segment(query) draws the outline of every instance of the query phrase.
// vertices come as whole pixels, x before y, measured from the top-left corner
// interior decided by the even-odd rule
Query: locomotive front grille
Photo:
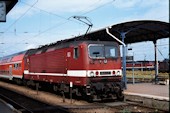
[[[100,72],[100,75],[111,75],[111,72],[110,71],[106,71],[104,72]]]

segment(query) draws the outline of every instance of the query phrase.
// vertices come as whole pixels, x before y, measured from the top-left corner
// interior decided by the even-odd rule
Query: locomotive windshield
[[[89,54],[90,58],[95,58],[93,59],[98,58],[113,58],[117,57],[117,50],[115,46],[111,45],[105,45],[93,44],[89,46]]]

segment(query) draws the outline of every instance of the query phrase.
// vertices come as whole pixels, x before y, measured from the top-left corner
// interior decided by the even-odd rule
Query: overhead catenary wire
[[[29,12],[33,7],[33,6],[37,4],[38,0],[36,0],[36,2],[31,5],[23,14],[10,25],[3,33],[3,34],[7,32],[14,24],[15,26],[15,22],[16,23]]]
[[[50,12],[47,11],[37,7],[34,6],[32,7],[41,11],[49,14],[52,15],[56,16],[62,19],[68,20],[68,19],[60,15]],[[26,5],[31,7],[32,5],[29,4],[25,2],[22,1],[20,2]]]
[[[165,58],[161,51],[157,48],[157,49],[162,57],[165,59]]]
[[[34,6],[33,7],[40,10],[49,14],[51,14],[55,16],[59,17],[68,21],[72,21],[76,22],[80,24],[82,24],[82,23],[72,20],[68,18],[66,18],[64,17],[51,12],[46,11]],[[104,6],[109,4],[113,2],[114,1],[116,0],[112,0],[112,1],[106,3],[94,9],[84,13],[82,15],[89,13],[102,7],[104,7]],[[41,32],[35,36],[33,37],[36,37],[51,30],[54,28],[57,28],[54,26],[58,26],[56,25],[53,26]],[[64,22],[64,23],[59,24],[59,26],[63,25],[68,22]],[[22,2],[23,3],[30,6],[28,3]],[[99,2],[102,0],[97,1]]]
[[[37,37],[43,34],[44,33],[45,33],[53,29],[57,27],[57,25],[57,24],[53,26],[46,29],[41,32],[38,33],[40,34],[37,34],[34,36],[31,37]],[[92,12],[95,10],[99,9],[100,8],[102,7],[100,5],[99,8],[93,9],[89,11],[85,12],[85,14]],[[53,15],[53,13],[48,12],[46,13],[51,14]],[[56,14],[57,18],[58,17],[61,16]],[[63,24],[64,26],[64,22],[62,22],[61,25]],[[42,10],[43,12],[47,12],[45,10],[44,11]],[[63,18],[68,19],[64,17],[65,18],[61,17],[61,18],[65,19]],[[99,1],[100,3],[100,0]],[[112,2],[113,2],[113,1],[112,0]],[[91,4],[91,6],[92,6],[92,5]],[[35,6],[34,5],[34,7],[35,7]],[[54,13],[54,15],[55,15],[55,14]],[[67,22],[66,21],[66,23],[67,23]],[[23,40],[22,39],[22,41],[23,41]],[[55,27],[55,26],[56,26],[56,27]]]
[[[26,13],[32,8],[34,8],[37,9],[48,14],[53,15],[62,19],[66,20],[66,21],[71,21],[76,23],[84,25],[82,23],[74,20],[71,20],[72,19],[67,18],[54,13],[56,13],[49,12],[40,8],[37,7],[35,7],[35,4],[38,2],[38,0],[37,1],[36,3],[34,3],[33,5],[29,4],[20,0],[20,3],[27,5],[27,6],[30,6],[30,8],[11,25],[7,29],[8,29],[20,20],[20,18],[22,18],[23,16],[25,16]],[[47,31],[49,31],[49,29],[55,28],[54,27],[51,27],[51,28],[47,29]],[[59,23],[59,26],[62,24],[63,24],[63,23]],[[45,32],[44,30],[43,32]],[[5,33],[5,32],[2,32]],[[64,23],[66,23],[64,22]],[[56,26],[56,25],[55,25]],[[6,30],[7,31],[7,30]],[[40,33],[41,34],[41,33]]]
[[[88,7],[78,12],[78,15],[80,12],[80,14],[84,12],[88,12],[85,10],[87,10],[94,6],[98,3],[102,1],[103,0],[98,0],[98,1],[92,4]]]
[[[19,1],[22,3],[31,7],[24,13],[25,14],[20,17],[22,18],[31,8],[35,8],[40,10],[49,14],[51,14],[60,18],[64,19],[68,21],[74,21],[72,20],[71,20],[62,16],[49,12],[41,9],[37,7],[35,7],[35,4],[39,1],[37,0],[37,2],[36,2],[32,5],[29,4],[25,2]],[[49,28],[48,28],[45,30],[41,32],[34,36],[33,35],[34,38],[39,36],[40,35],[49,31],[53,29],[54,28],[56,28],[56,26],[60,26],[65,24],[66,23],[68,22],[65,22],[58,25],[55,25]],[[94,9],[87,12],[86,13],[86,14],[98,9],[108,4],[109,4],[115,0],[112,1],[107,3]],[[15,24],[17,22],[19,22],[17,21],[21,18],[17,19],[18,20],[13,23]],[[82,23],[75,21],[74,22],[80,23],[78,24],[82,24]],[[9,27],[9,29],[12,25],[13,27],[13,24]],[[24,41],[26,40],[23,40],[20,42]],[[101,0],[97,1],[100,2],[100,1]],[[8,47],[11,48],[11,47],[12,46]]]
[[[38,0],[36,0],[36,2],[32,4],[32,5],[27,3],[20,0],[19,2],[24,4],[28,6],[30,6],[19,18],[14,21],[11,25],[6,28],[8,29],[4,29],[6,30],[1,33],[4,34],[13,26],[22,18],[33,8],[37,9],[44,12],[49,14],[52,15],[53,15],[65,20],[70,21],[77,23],[82,24],[82,23],[72,20],[69,20],[69,19],[54,13],[46,11],[37,7],[34,6],[37,4]],[[15,29],[14,34],[16,30],[17,29]],[[0,36],[1,36],[1,35],[0,34]]]
[[[39,8],[35,6],[32,7],[34,8],[41,11],[54,16],[58,17],[67,21],[71,21],[76,23],[83,24],[74,20],[71,20],[66,17],[62,16],[52,12],[47,11],[43,9]],[[28,6],[32,6],[31,5],[25,2],[21,2],[23,1],[20,2]]]
[[[82,13],[82,15],[85,15],[92,12],[105,6],[110,4],[116,0],[112,0],[108,2],[93,9],[86,12]]]
[[[25,16],[28,11],[30,11],[30,9],[35,8],[41,11],[48,13],[48,14],[56,16],[65,20],[64,22],[56,24],[49,28],[48,28],[45,30],[41,32],[40,32],[36,35],[31,38],[39,37],[38,36],[51,30],[65,24],[69,22],[73,22],[77,23],[82,24],[82,23],[72,20],[69,20],[69,19],[56,14],[43,10],[39,8],[35,7],[35,5],[38,1],[38,0],[32,5],[31,5],[27,3],[20,1],[20,2],[29,6],[30,6],[30,8],[26,10],[24,14],[22,15],[13,23],[4,31],[6,32],[3,32],[3,34],[7,32],[14,24],[15,26],[15,22],[16,23],[24,16]],[[19,41],[22,42],[27,40],[29,39],[24,40],[26,39]],[[4,49],[7,49],[12,47],[14,46],[10,46],[10,47]],[[16,33],[15,30],[14,33]],[[17,43],[19,43],[18,41]]]
[[[49,28],[48,28],[43,31],[42,31],[35,35],[30,38],[32,41],[32,39],[37,37],[51,30],[51,29],[59,27],[69,22],[71,22],[67,20],[59,24],[58,23]],[[25,39],[23,40],[22,40],[16,43],[20,44],[19,43],[30,39]],[[14,45],[12,46],[11,46],[7,48],[4,49],[12,49],[12,47],[16,46]],[[35,42],[35,41],[34,40],[34,42]]]

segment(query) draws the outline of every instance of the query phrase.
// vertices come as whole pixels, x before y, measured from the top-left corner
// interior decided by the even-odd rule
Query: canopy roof
[[[145,41],[155,41],[159,39],[166,38],[170,37],[169,36],[169,23],[159,21],[151,20],[144,20],[140,21],[134,21],[122,23],[110,26],[111,27],[109,30],[112,34],[121,40],[122,40],[121,35],[121,34],[126,33],[126,37],[124,41],[126,44],[131,43],[133,43]],[[84,37],[84,35],[77,37],[66,40],[64,40],[64,42],[76,40],[92,40],[109,41],[113,41],[115,40],[106,33],[106,28],[105,28],[89,33]]]
[[[18,1],[19,0],[3,0],[1,1],[5,1],[6,5],[6,14],[13,8]]]

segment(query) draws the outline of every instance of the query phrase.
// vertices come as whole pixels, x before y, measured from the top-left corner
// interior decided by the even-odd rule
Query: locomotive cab
[[[120,52],[118,43],[114,42],[105,42],[99,43],[101,42],[93,44],[88,44],[88,50],[89,68],[88,66],[89,74],[89,78],[87,90],[89,87],[90,89],[88,93],[90,93],[87,95],[92,95],[91,98],[96,99],[114,98],[116,97],[120,100],[122,100],[124,96],[123,96],[122,92],[121,77],[122,77],[121,64]]]
[[[101,41],[103,42],[97,41],[86,41],[80,43],[73,48],[73,59],[75,60],[69,60],[70,64],[69,62],[70,67],[68,67],[68,75],[76,75],[80,76],[76,79],[78,80],[73,80],[73,84],[78,86],[80,85],[84,87],[84,90],[82,91],[81,92],[79,88],[79,92],[84,93],[83,95],[85,95],[89,98],[93,100],[100,99],[117,98],[120,100],[122,100],[124,96],[123,97],[122,90],[123,88],[121,84],[122,84],[122,77],[121,62],[119,44],[116,42],[107,42]]]

